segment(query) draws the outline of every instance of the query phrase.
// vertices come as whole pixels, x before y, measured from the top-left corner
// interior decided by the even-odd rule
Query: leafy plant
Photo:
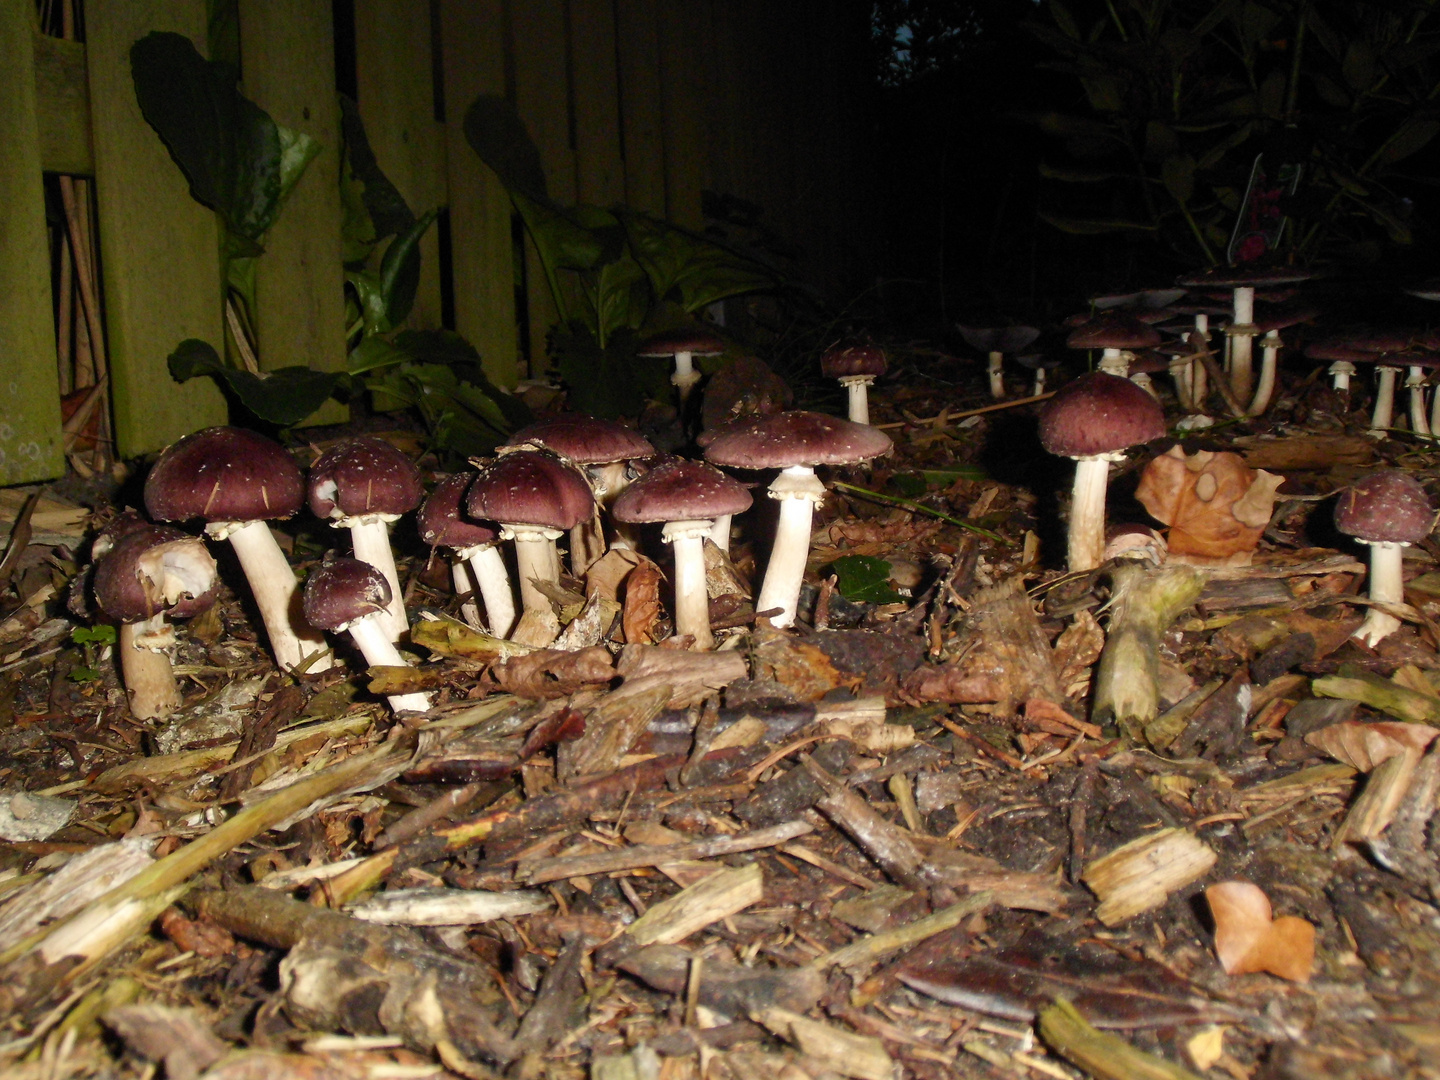
[[[1065,158],[1042,166],[1042,174],[1067,192],[1041,214],[1051,225],[1078,234],[1124,233],[1155,238],[1190,263],[1221,261],[1252,172],[1300,176],[1299,187],[1280,196],[1280,210],[1294,226],[1280,240],[1286,251],[1307,262],[1323,256],[1376,254],[1381,243],[1412,243],[1405,193],[1429,170],[1415,161],[1440,131],[1440,24],[1434,4],[1388,4],[1340,0],[1131,0],[1127,3],[1048,0],[1049,22],[1034,22],[1033,32],[1060,57],[1052,67],[1075,76],[1083,92],[1083,110],[1048,110],[1029,117],[1063,147]]]
[[[67,676],[74,682],[93,682],[102,677],[96,666],[98,659],[98,652],[101,647],[114,646],[118,639],[117,629],[111,624],[99,624],[93,627],[75,627],[71,632],[71,642],[80,647],[84,657],[84,664],[73,667]]]
[[[899,602],[906,599],[889,584],[891,566],[886,560],[871,556],[857,555],[847,555],[836,559],[827,569],[837,577],[837,589],[847,600],[880,604]]]
[[[661,306],[672,305],[689,316],[726,297],[777,287],[781,279],[771,268],[722,244],[625,207],[561,206],[550,197],[539,153],[511,102],[498,95],[480,95],[466,113],[464,128],[471,147],[499,177],[533,242],[560,320],[548,337],[549,351],[569,389],[571,406],[604,417],[637,412],[647,394],[663,393],[666,363],[634,355],[641,328],[653,323]]]

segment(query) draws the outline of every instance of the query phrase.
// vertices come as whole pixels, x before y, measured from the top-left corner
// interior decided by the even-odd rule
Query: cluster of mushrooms
[[[570,571],[578,577],[610,547],[639,547],[641,525],[662,524],[662,539],[673,547],[673,611],[676,636],[695,649],[713,648],[704,546],[728,549],[732,518],[753,505],[748,487],[721,469],[777,472],[768,493],[779,502],[779,522],[755,609],[777,627],[793,622],[809,550],[812,513],[826,493],[815,467],[858,464],[891,451],[891,439],[876,428],[814,412],[786,411],[742,421],[710,433],[703,461],[658,454],[634,429],[581,415],[533,423],[473,470],[441,477],[426,496],[419,471],[406,455],[381,438],[359,436],[342,440],[318,456],[306,477],[281,445],[248,429],[216,426],[185,437],[163,451],[145,481],[146,512],[157,523],[203,521],[206,539],[231,542],[278,665],[285,670],[319,672],[332,663],[327,634],[348,633],[369,666],[405,665],[399,646],[410,628],[389,537],[390,525],[414,510],[419,536],[433,548],[448,553],[465,620],[493,636],[546,645],[546,621],[554,618],[544,585],[561,577],[557,540],[569,533]],[[96,542],[95,600],[121,627],[120,656],[133,715],[161,719],[181,704],[166,652],[174,640],[166,619],[194,615],[214,601],[216,565],[202,538],[126,513]],[[331,555],[300,584],[268,524],[294,516],[306,504],[316,516],[350,532],[350,555]],[[388,698],[396,711],[427,711],[430,695],[406,692]]]

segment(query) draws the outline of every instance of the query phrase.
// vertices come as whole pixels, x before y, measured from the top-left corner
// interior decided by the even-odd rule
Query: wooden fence
[[[703,227],[702,190],[737,196],[762,206],[768,226],[800,248],[817,284],[825,285],[864,254],[862,163],[853,145],[862,131],[867,4],[851,0],[353,0],[355,93],[377,161],[415,210],[448,206],[448,266],[441,266],[438,229],[425,237],[423,277],[409,326],[435,327],[448,320],[480,350],[492,379],[507,386],[544,363],[522,354],[521,342],[542,343],[554,311],[528,244],[518,267],[509,198],[466,144],[461,126],[466,106],[481,92],[512,98],[540,149],[554,196],[562,202],[625,203],[689,227]],[[208,379],[175,384],[165,359],[182,338],[224,339],[216,217],[189,197],[184,178],[139,112],[130,76],[129,48],[151,29],[180,31],[206,51],[208,0],[87,0],[83,45],[40,35],[33,0],[0,2],[0,319],[0,485],[50,478],[63,471],[50,262],[41,172],[94,177],[116,456],[152,452],[182,434],[226,419],[225,403]],[[243,90],[283,125],[307,132],[323,145],[268,237],[259,270],[256,327],[263,367],[341,368],[345,358],[333,0],[238,0]],[[517,327],[517,281],[527,283],[528,335]],[[442,313],[442,277],[449,275],[454,310]]]

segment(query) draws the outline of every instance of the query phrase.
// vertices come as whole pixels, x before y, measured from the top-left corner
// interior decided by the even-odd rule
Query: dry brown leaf
[[[578,651],[540,650],[496,664],[490,670],[500,688],[519,697],[543,700],[566,696],[584,688],[608,684],[615,676],[612,657],[603,646],[593,646]]]
[[[1147,464],[1135,496],[1153,517],[1170,526],[1167,536],[1171,560],[1212,566],[1248,564],[1271,515],[1276,491],[1285,478],[1247,467],[1239,454],[1203,451],[1187,456],[1178,445]]]
[[[1403,753],[1422,754],[1440,733],[1438,729],[1422,724],[1391,721],[1374,723],[1352,722],[1336,723],[1309,733],[1304,738],[1308,744],[1337,760],[1362,772],[1368,772],[1386,760]]]
[[[752,655],[753,677],[757,679],[772,679],[781,684],[799,701],[815,701],[834,688],[844,686],[854,688],[863,681],[839,671],[824,651],[814,645],[775,630],[756,630]]]
[[[1293,915],[1273,919],[1270,901],[1262,889],[1249,882],[1229,881],[1207,887],[1206,896],[1215,924],[1215,950],[1224,970],[1230,975],[1264,972],[1292,981],[1308,982],[1314,957],[1314,925]]]
[[[587,598],[598,594],[606,599],[619,602],[621,587],[628,575],[645,557],[632,549],[613,548],[589,566],[585,575],[585,589]]]
[[[624,640],[628,643],[653,643],[663,632],[657,627],[661,617],[660,586],[663,576],[658,566],[650,560],[642,557],[625,579],[625,594],[622,621]]]

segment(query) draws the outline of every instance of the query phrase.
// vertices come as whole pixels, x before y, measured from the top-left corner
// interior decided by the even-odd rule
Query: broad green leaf
[[[1145,131],[1145,156],[1151,160],[1161,161],[1178,152],[1180,147],[1178,138],[1173,130],[1165,124],[1153,120],[1146,123]]]
[[[1440,130],[1440,122],[1432,119],[1411,118],[1403,123],[1392,137],[1377,154],[1376,161],[1380,164],[1393,164],[1414,154],[1428,145]]]
[[[532,201],[549,202],[541,156],[512,102],[502,95],[480,95],[471,105],[465,115],[463,126],[467,141],[481,160],[495,172],[508,191],[523,195]]]
[[[130,51],[132,76],[140,109],[186,177],[193,198],[219,213],[229,232],[248,247],[247,255],[261,252],[259,241],[277,217],[282,192],[280,132],[271,117],[237,91],[235,73],[230,67],[205,60],[185,36],[168,32],[153,32],[135,42]]]
[[[836,559],[827,569],[837,577],[837,589],[849,601],[880,604],[902,602],[906,599],[889,584],[891,566],[886,560],[871,556],[859,555],[847,555]]]
[[[569,404],[574,411],[609,419],[638,415],[648,397],[663,396],[669,389],[668,377],[671,364],[664,359],[635,357],[636,337],[623,329],[612,336],[603,350],[584,324],[574,321],[552,328],[547,349],[568,389]]]
[[[1066,36],[1076,41],[1081,40],[1081,34],[1077,24],[1068,9],[1058,0],[1050,0],[1049,9],[1054,22]]]
[[[388,320],[385,294],[379,275],[367,270],[347,270],[344,275],[346,282],[352,286],[359,300],[364,324],[364,333],[368,335],[385,332],[392,328]]]
[[[715,302],[729,297],[771,288],[779,284],[778,277],[761,263],[669,224],[639,213],[629,213],[624,218],[626,232],[637,261],[644,270],[657,297],[676,301],[688,313],[694,313]]]
[[[1122,178],[1128,178],[1127,174],[1109,170],[1090,170],[1052,165],[1042,161],[1038,168],[1040,177],[1068,183],[1100,183]]]
[[[1374,49],[1370,42],[1362,38],[1354,38],[1348,44],[1342,66],[1342,75],[1346,83],[1352,90],[1362,93],[1368,91],[1374,84],[1376,77],[1376,59]]]
[[[1097,235],[1114,232],[1129,231],[1155,231],[1155,226],[1148,223],[1119,219],[1087,219],[1063,216],[1041,210],[1038,214],[1041,218],[1062,231],[1077,235]]]
[[[411,312],[418,288],[421,266],[421,251],[419,245],[421,238],[438,215],[438,209],[432,209],[416,220],[406,231],[395,237],[388,246],[382,259],[379,278],[387,323],[391,327],[399,326]]]
[[[404,363],[412,359],[409,352],[396,346],[381,334],[364,336],[350,352],[347,362],[347,370],[353,375],[368,374]]]
[[[1124,103],[1119,84],[1112,78],[1092,76],[1081,80],[1091,107],[1099,112],[1116,113],[1123,111]]]
[[[1188,204],[1194,192],[1195,161],[1189,154],[1174,154],[1164,160],[1161,169],[1161,179],[1166,189],[1174,200],[1182,206]]]
[[[219,373],[241,404],[258,418],[281,427],[292,426],[310,416],[338,391],[350,386],[349,376],[343,372],[323,372],[304,367],[284,367],[259,376],[246,371],[230,368]]]
[[[626,257],[601,266],[599,270],[587,275],[582,283],[582,291],[591,309],[600,344],[603,348],[615,331],[622,329],[637,329],[644,320],[649,308],[649,294],[646,274],[633,258]]]
[[[279,169],[280,189],[278,202],[282,205],[301,178],[309,164],[323,150],[320,143],[305,133],[277,125],[281,151]]]
[[[214,375],[225,370],[225,366],[215,348],[201,339],[185,339],[177,345],[175,349],[167,358],[167,366],[172,376],[176,381],[183,382],[195,376]]]

